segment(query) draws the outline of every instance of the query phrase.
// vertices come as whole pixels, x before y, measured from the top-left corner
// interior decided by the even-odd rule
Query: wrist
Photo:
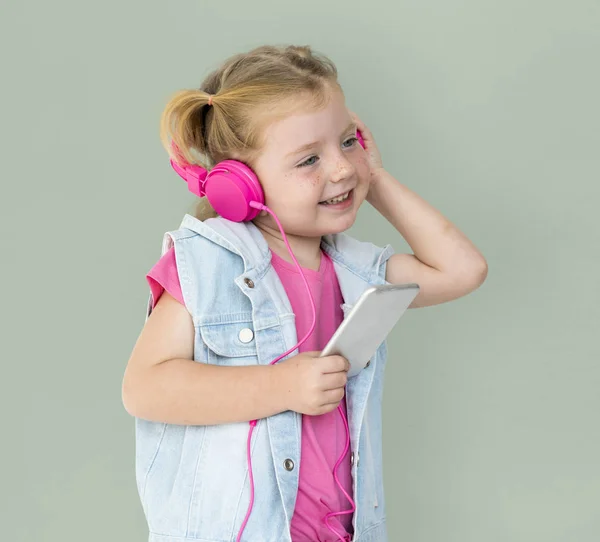
[[[385,176],[389,177],[389,175],[383,167],[379,167],[381,168],[372,169],[369,190],[367,194],[366,199],[369,203],[375,207],[377,207],[377,203],[381,198],[381,193],[385,188]]]
[[[292,409],[290,408],[291,400],[291,388],[289,378],[289,366],[285,363],[280,362],[270,366],[269,365],[270,373],[271,388],[272,392],[271,397],[273,397],[278,411],[282,412]]]

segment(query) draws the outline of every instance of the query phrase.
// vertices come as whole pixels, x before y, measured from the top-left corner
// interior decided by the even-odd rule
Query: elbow
[[[453,299],[467,295],[480,287],[486,280],[488,272],[488,266],[486,260],[481,256],[476,259],[463,262],[462,265],[448,276],[450,286],[449,289],[454,291]]]
[[[488,273],[488,265],[486,260],[482,255],[474,266],[474,272],[473,270],[474,277],[474,281],[477,287],[481,286],[485,281],[487,277]]]
[[[484,283],[487,278],[488,274],[488,264],[485,258],[482,255],[481,260],[481,262],[479,271],[479,275],[480,285]]]
[[[464,279],[466,283],[465,286],[468,292],[474,291],[482,285],[487,278],[488,272],[488,266],[487,262],[483,256],[481,256],[475,261],[471,263]]]

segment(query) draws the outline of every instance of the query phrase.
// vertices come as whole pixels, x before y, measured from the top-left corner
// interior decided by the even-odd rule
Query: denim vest
[[[268,243],[252,222],[236,223],[219,217],[201,221],[187,214],[179,229],[165,234],[162,252],[174,245],[183,298],[195,328],[194,361],[228,366],[266,365],[297,343],[294,315],[288,297],[272,265]],[[250,494],[247,459],[248,422],[209,426],[174,425],[136,418],[136,482],[150,534],[149,542],[234,542],[248,509]],[[353,482],[353,498],[357,506],[353,521],[355,542],[387,542],[382,463],[382,426],[381,411],[383,379],[387,350],[384,342],[366,368],[347,382],[346,391]],[[258,421],[253,432],[251,450],[256,500],[241,540],[251,542],[291,542],[290,525],[298,488],[301,442],[301,414],[287,411]],[[323,237],[321,247],[332,259],[343,296],[345,315],[369,285],[384,284],[386,263],[393,251],[389,245],[383,249],[341,233]]]

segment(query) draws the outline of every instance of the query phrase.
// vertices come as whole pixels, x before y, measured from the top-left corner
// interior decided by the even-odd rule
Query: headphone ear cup
[[[260,210],[250,206],[251,201],[264,206],[264,193],[257,177],[250,167],[243,163],[235,160],[225,160],[215,165],[207,176],[204,188],[208,201],[216,212],[222,217],[235,222],[240,222],[252,220],[259,214]]]

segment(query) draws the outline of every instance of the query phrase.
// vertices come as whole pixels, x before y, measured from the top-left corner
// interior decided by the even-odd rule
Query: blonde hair
[[[312,51],[309,46],[261,46],[248,52],[235,55],[226,60],[221,67],[209,74],[202,83],[200,89],[187,89],[176,92],[166,105],[160,119],[160,134],[161,140],[170,157],[176,161],[200,165],[209,171],[219,161],[229,158],[237,159],[251,166],[254,159],[262,147],[262,130],[267,123],[290,113],[298,105],[298,98],[302,98],[317,110],[326,104],[330,89],[339,87],[337,69],[331,60],[325,56]],[[217,215],[205,197],[199,200],[195,214],[201,221]],[[176,153],[170,142],[175,143],[180,152]],[[297,99],[288,103],[283,107],[289,98]],[[212,103],[209,107],[209,99],[212,95]]]

